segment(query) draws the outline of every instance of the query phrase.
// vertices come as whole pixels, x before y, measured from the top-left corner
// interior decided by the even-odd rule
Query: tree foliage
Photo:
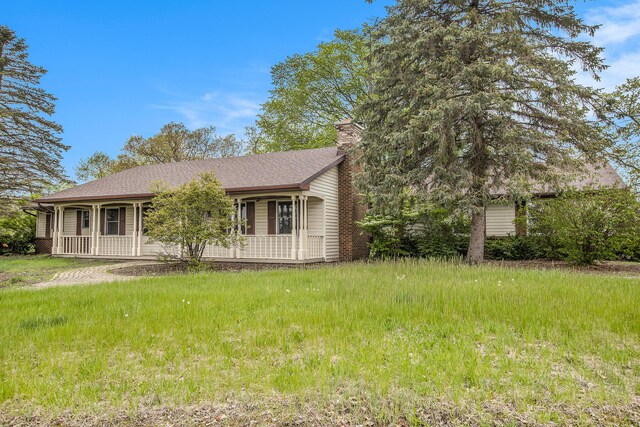
[[[538,238],[547,258],[561,258],[579,264],[591,264],[598,260],[621,259],[637,259],[640,254],[640,203],[631,191],[624,189],[601,189],[587,192],[570,190],[557,198],[537,201],[529,207],[530,223],[530,234]]]
[[[151,240],[161,243],[167,250],[167,254],[173,254],[172,248],[178,248],[177,254],[171,256],[192,265],[199,263],[203,255],[203,251],[207,245],[219,245],[227,248],[237,241],[236,224],[233,218],[234,210],[233,200],[227,196],[219,181],[215,177],[214,173],[203,173],[200,177],[176,188],[170,188],[159,182],[154,191],[155,196],[152,201],[152,207],[145,216],[145,223],[148,230],[148,235]]]
[[[159,133],[147,138],[137,135],[132,136],[125,144],[120,153],[115,159],[102,152],[98,151],[88,158],[80,161],[76,169],[76,174],[79,180],[87,180],[101,178],[110,174],[141,165],[165,163],[241,155],[244,151],[244,142],[240,140],[233,134],[222,136],[216,135],[216,128],[212,126],[189,130],[184,124],[172,122],[162,127]]]
[[[24,254],[28,253],[34,249],[36,218],[32,215],[26,213],[19,209],[16,209],[9,213],[0,217],[0,255],[7,253],[12,254]]]
[[[61,126],[48,118],[54,114],[56,98],[38,86],[46,70],[29,62],[28,47],[24,39],[18,38],[13,30],[5,26],[0,26],[0,172],[0,209],[9,200],[42,190],[47,184],[65,179],[64,170],[60,164],[62,153],[69,148],[63,144],[59,135],[62,131]]]
[[[635,77],[627,80],[623,85],[618,86],[613,93],[605,94],[603,110],[605,111],[603,118],[612,134],[612,138],[618,141],[610,150],[610,158],[625,170],[630,186],[640,193],[640,77]]]
[[[268,99],[262,106],[262,111],[257,122],[257,126],[260,132],[260,151],[281,151],[328,146],[334,143],[336,138],[335,122],[347,118],[351,118],[353,109],[366,97],[369,90],[369,67],[365,59],[371,48],[370,28],[366,26],[359,30],[349,31],[337,30],[332,41],[320,43],[315,51],[304,54],[296,54],[275,65],[271,70],[273,88]]]
[[[512,198],[528,196],[532,181],[561,185],[568,171],[576,171],[586,161],[600,161],[599,156],[611,143],[591,113],[598,105],[598,91],[576,83],[574,65],[596,76],[604,68],[600,49],[583,39],[594,34],[596,27],[585,24],[576,14],[571,2],[544,0],[497,1],[493,0],[399,0],[375,32],[378,44],[372,55],[373,77],[372,93],[357,111],[356,118],[366,126],[361,146],[363,170],[359,180],[363,189],[377,196],[380,203],[395,198],[408,188],[417,196],[443,204],[454,202],[462,211],[471,211],[472,223],[468,260],[476,263],[484,258],[485,207],[495,189],[506,188]]]

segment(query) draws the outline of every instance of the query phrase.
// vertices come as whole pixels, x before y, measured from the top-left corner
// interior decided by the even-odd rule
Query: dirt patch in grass
[[[542,260],[527,260],[525,261],[488,261],[488,264],[502,267],[513,268],[541,269],[546,270],[565,270],[574,272],[600,274],[611,274],[635,277],[640,277],[640,263],[630,262],[619,262],[615,261],[603,262],[592,265],[588,265],[580,266],[562,261]]]
[[[251,402],[228,401],[221,404],[186,405],[182,407],[166,407],[162,406],[140,407],[132,411],[114,410],[103,410],[97,415],[65,413],[51,418],[37,411],[33,414],[12,416],[5,412],[0,412],[0,423],[4,426],[26,426],[109,427],[113,426],[136,427],[159,426],[187,427],[204,426],[244,426],[255,425],[286,426],[390,426],[404,427],[423,425],[443,427],[448,426],[524,426],[556,425],[573,426],[636,426],[640,421],[640,401],[637,399],[625,405],[617,406],[593,404],[582,407],[574,407],[561,404],[544,408],[533,405],[519,410],[512,405],[494,400],[478,405],[442,401],[434,402],[427,397],[419,404],[396,401],[390,399],[375,403],[368,401],[365,395],[338,396],[329,399],[320,397],[316,399],[283,398],[257,399]]]

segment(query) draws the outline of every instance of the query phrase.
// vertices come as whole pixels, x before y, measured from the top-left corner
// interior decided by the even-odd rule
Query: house
[[[243,224],[240,231],[245,237],[244,245],[230,249],[214,246],[207,247],[203,257],[228,261],[292,263],[347,261],[366,257],[368,253],[368,237],[360,232],[355,222],[364,216],[365,206],[359,203],[353,188],[352,167],[346,148],[360,137],[361,129],[357,124],[346,121],[336,124],[339,139],[334,147],[224,158],[140,166],[40,198],[37,202],[36,248],[38,252],[64,256],[123,258],[152,258],[166,250],[158,244],[150,242],[145,234],[144,211],[150,206],[153,195],[149,189],[154,182],[161,180],[172,186],[186,183],[206,171],[213,171],[229,196],[233,198]]]
[[[225,158],[140,166],[62,191],[37,200],[36,248],[38,252],[64,256],[123,258],[152,258],[168,249],[150,241],[145,234],[144,211],[149,208],[153,195],[149,189],[154,182],[161,180],[172,186],[186,183],[206,171],[213,171],[235,203],[242,224],[240,232],[245,236],[245,245],[229,248],[208,246],[203,257],[227,261],[283,263],[298,263],[348,261],[366,257],[368,253],[368,237],[358,230],[356,222],[364,217],[367,208],[359,201],[353,186],[353,166],[347,148],[361,137],[362,127],[348,120],[336,124],[338,134],[337,145],[333,147]],[[495,203],[487,208],[486,232],[488,236],[505,236],[518,233],[513,221],[522,209],[516,205]],[[615,171],[609,166],[592,171],[591,178],[575,183],[583,188],[592,183],[613,186],[623,183]],[[536,196],[546,196],[542,188]]]

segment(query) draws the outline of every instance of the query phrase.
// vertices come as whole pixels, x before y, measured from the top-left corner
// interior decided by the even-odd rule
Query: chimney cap
[[[351,125],[355,126],[360,129],[363,130],[364,128],[359,124],[355,122],[353,122],[351,118],[346,118],[342,120],[337,122],[334,124],[336,127],[340,126]]]

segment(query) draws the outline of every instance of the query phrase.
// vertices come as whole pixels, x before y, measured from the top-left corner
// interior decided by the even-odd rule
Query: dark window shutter
[[[255,235],[255,202],[247,202],[246,204],[247,226],[246,234],[249,235]]]
[[[119,213],[119,235],[125,235],[126,233],[126,209],[125,207],[121,207]]]
[[[47,238],[51,237],[51,220],[52,216],[51,213],[46,213],[45,224],[45,237]]]
[[[78,236],[82,235],[82,212],[81,210],[77,210],[76,232],[77,237]]]
[[[269,201],[268,204],[268,233],[269,235],[273,235],[277,234],[276,231],[276,223],[277,219],[276,208],[276,202],[274,201]]]
[[[105,208],[101,208],[100,211],[100,222],[99,220],[100,227],[99,234],[101,235],[105,234],[105,223],[106,217]]]

